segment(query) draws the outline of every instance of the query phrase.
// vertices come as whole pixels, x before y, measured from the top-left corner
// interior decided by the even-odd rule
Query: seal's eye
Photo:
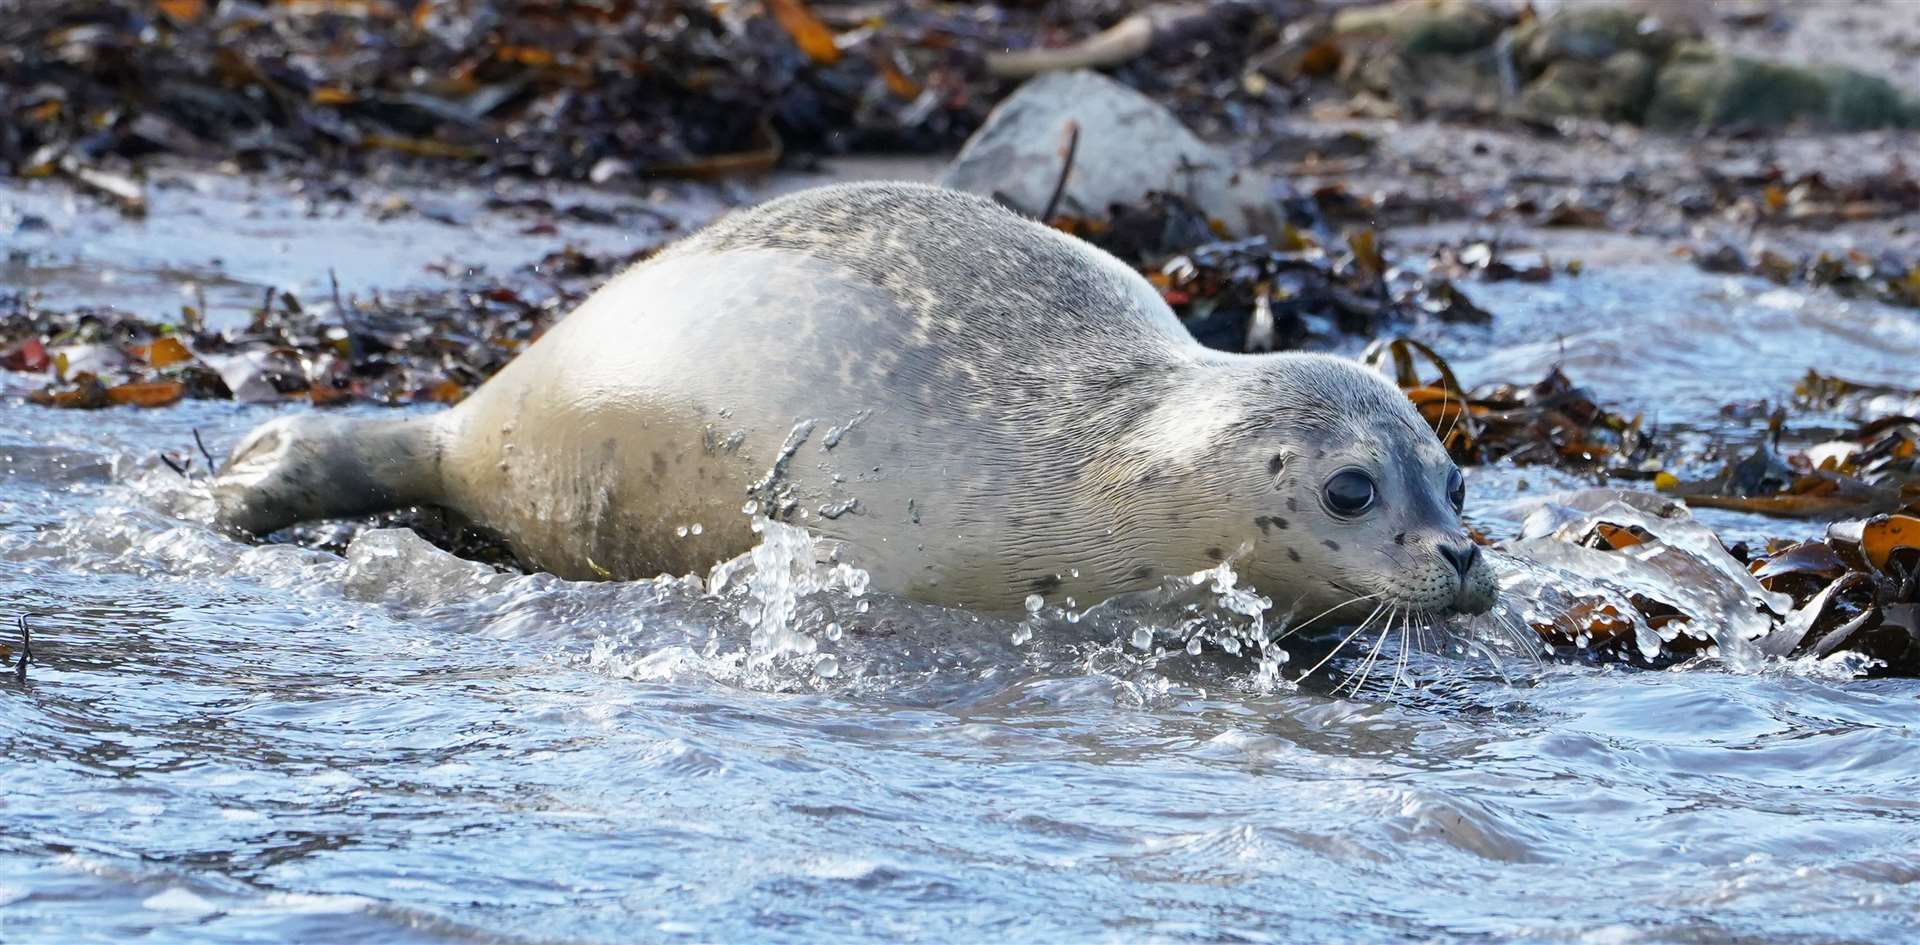
[[[1351,517],[1360,515],[1373,505],[1376,497],[1376,490],[1373,480],[1365,473],[1356,469],[1345,469],[1336,473],[1328,480],[1323,489],[1324,501],[1328,508],[1338,516]]]
[[[1454,468],[1450,473],[1448,484],[1448,496],[1457,513],[1464,510],[1465,490],[1464,476],[1458,468]]]

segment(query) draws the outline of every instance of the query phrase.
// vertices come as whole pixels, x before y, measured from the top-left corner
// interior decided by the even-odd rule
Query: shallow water
[[[1262,681],[1259,666],[1161,635],[1142,651],[1132,638],[1154,621],[1122,614],[1026,626],[856,593],[846,582],[795,601],[780,581],[756,586],[762,598],[797,604],[792,627],[769,635],[750,591],[707,596],[685,580],[589,585],[498,572],[445,555],[402,532],[363,532],[345,557],[288,545],[244,546],[201,526],[196,487],[159,466],[156,450],[189,447],[196,426],[218,450],[273,410],[196,402],[163,411],[51,412],[0,402],[0,615],[33,614],[34,658],[23,682],[1,677],[0,941],[881,941],[906,940],[1191,941],[1890,942],[1920,939],[1920,682],[1849,680],[1842,667],[1780,662],[1738,672],[1713,662],[1664,673],[1411,651],[1396,678],[1400,639],[1357,699]],[[1913,316],[1820,295],[1782,294],[1672,267],[1597,269],[1578,280],[1480,290],[1499,325],[1446,339],[1467,379],[1536,374],[1561,356],[1576,378],[1623,402],[1657,404],[1690,430],[1740,435],[1716,410],[1725,400],[1779,396],[1808,365],[1867,379],[1902,380]],[[1473,504],[1483,524],[1505,535],[1539,493],[1583,483],[1534,470],[1476,471]],[[1778,534],[1795,526],[1732,516],[1715,524]]]
[[[240,327],[269,287],[311,301],[325,299],[336,288],[349,297],[402,287],[443,284],[471,269],[503,275],[568,245],[599,253],[631,252],[657,242],[669,226],[714,215],[720,207],[710,194],[683,188],[662,191],[649,200],[622,200],[585,188],[565,190],[508,180],[490,188],[447,181],[377,183],[361,179],[340,183],[231,176],[163,165],[156,167],[145,190],[151,210],[136,222],[56,181],[0,181],[0,290],[36,290],[57,307],[110,306],[151,319],[177,319],[182,305],[204,306],[214,327]],[[512,201],[546,200],[559,208],[549,212],[487,210],[486,203],[492,199]],[[618,222],[594,225],[569,219],[562,209],[588,207]],[[533,222],[560,219],[569,223],[551,234],[532,231]]]

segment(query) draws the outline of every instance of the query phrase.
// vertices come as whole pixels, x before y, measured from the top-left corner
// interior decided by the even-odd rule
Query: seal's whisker
[[[1404,641],[1410,629],[1413,618],[1413,610],[1409,609],[1402,612],[1398,628],[1395,632],[1402,641],[1402,647],[1404,651]],[[1392,691],[1393,684],[1397,682],[1400,670],[1398,661],[1390,657],[1387,660],[1387,665],[1392,669],[1394,674],[1389,686],[1389,695]]]
[[[1405,642],[1407,635],[1413,633],[1413,618],[1419,611],[1410,606],[1404,611],[1400,611],[1400,641],[1400,649],[1405,652]],[[1394,667],[1394,680],[1398,681],[1400,677],[1400,662],[1388,659],[1387,664]],[[1393,691],[1392,684],[1388,684],[1387,692]]]
[[[1458,425],[1461,417],[1466,411],[1468,407],[1463,398],[1463,404],[1460,411],[1449,414],[1445,430],[1439,433],[1438,437],[1443,447],[1447,447],[1448,438]],[[1443,383],[1441,388],[1442,394],[1442,411],[1446,414],[1450,405],[1451,393]]]
[[[1506,670],[1498,649],[1470,635],[1466,638],[1469,652],[1483,657],[1499,676],[1505,684],[1511,685],[1513,680]]]
[[[1364,685],[1377,661],[1385,640],[1392,631],[1395,616],[1399,613],[1399,605],[1395,605],[1393,609],[1389,611],[1371,651],[1363,660],[1356,672],[1349,673],[1344,685],[1351,685],[1350,695],[1357,696],[1359,691]]]
[[[1578,623],[1573,620],[1570,606],[1548,603],[1546,607],[1550,609],[1549,626],[1562,629],[1569,637],[1577,637]]]
[[[1403,672],[1409,665],[1412,652],[1435,653],[1429,633],[1439,633],[1444,625],[1433,611],[1422,610],[1419,622],[1413,625],[1409,633],[1412,638],[1407,647],[1403,649]],[[1416,688],[1410,674],[1407,680],[1409,688]]]
[[[1544,646],[1537,633],[1526,627],[1519,625],[1511,614],[1495,614],[1492,623],[1503,632],[1523,653],[1527,654],[1536,667],[1544,664],[1542,653]]]
[[[1411,638],[1418,629],[1419,625],[1411,623],[1404,624],[1400,636],[1401,647],[1387,695],[1390,699],[1407,674],[1408,656]],[[1424,611],[1422,615],[1424,623]]]
[[[1512,642],[1510,630],[1502,623],[1497,614],[1489,613],[1476,616],[1457,628],[1460,635],[1469,640],[1480,639]]]
[[[1385,608],[1386,604],[1380,604],[1362,621],[1327,654],[1312,667],[1296,679],[1296,683],[1303,681],[1311,676],[1320,669],[1366,628]]]
[[[1423,612],[1421,621],[1413,626],[1408,634],[1408,639],[1403,647],[1402,660],[1402,673],[1407,673],[1411,652],[1431,653],[1432,647],[1427,634],[1433,629],[1434,619],[1431,612]],[[1411,675],[1407,675],[1407,683],[1410,689],[1415,688]]]
[[[1551,648],[1540,629],[1534,626],[1534,622],[1521,617],[1518,613],[1502,609],[1488,615],[1507,638],[1518,646],[1536,666],[1544,665],[1546,656],[1550,654]],[[1567,626],[1574,625],[1568,612],[1541,601],[1541,605],[1545,612],[1546,628],[1550,631],[1564,631],[1563,623]]]
[[[1340,685],[1348,687],[1348,695],[1359,695],[1359,689],[1367,683],[1367,674],[1373,671],[1373,661],[1379,657],[1381,643],[1386,642],[1386,634],[1394,625],[1394,611],[1386,611],[1386,620],[1380,621],[1380,632],[1373,639],[1373,648],[1359,658],[1359,666],[1354,666],[1354,670],[1350,670]],[[1334,691],[1341,690],[1337,685]]]
[[[1282,632],[1273,638],[1274,642],[1294,634],[1336,611],[1353,604],[1380,597],[1385,592],[1376,592],[1372,594],[1355,597],[1329,608],[1306,621],[1284,628]]]
[[[1386,693],[1391,696],[1394,691],[1394,686],[1400,685],[1400,677],[1405,667],[1404,659],[1407,652],[1407,638],[1413,635],[1413,618],[1417,612],[1410,609],[1400,616],[1400,654],[1403,659],[1388,659],[1387,663],[1394,668],[1394,677],[1386,685]]]
[[[1324,666],[1336,655],[1363,632],[1384,613],[1388,613],[1386,609],[1386,603],[1378,603],[1369,614],[1368,612],[1366,618],[1354,626],[1354,631],[1334,645],[1320,661],[1304,672],[1299,676],[1303,680]]]

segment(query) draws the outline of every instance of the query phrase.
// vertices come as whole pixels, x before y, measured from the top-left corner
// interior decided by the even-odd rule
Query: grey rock
[[[1775,127],[1796,124],[1843,130],[1914,126],[1920,122],[1920,107],[1881,77],[1840,66],[1809,67],[1764,61],[1733,55],[1704,44],[1683,45],[1660,70],[1646,117],[1648,126],[1668,131],[1698,131],[1730,126]]]
[[[1411,56],[1439,56],[1460,55],[1489,47],[1499,36],[1508,22],[1502,14],[1489,5],[1471,0],[1402,0],[1391,4],[1342,8],[1334,20],[1334,31],[1346,39],[1374,39],[1387,41],[1401,54]]]
[[[1638,122],[1653,88],[1656,66],[1653,60],[1643,53],[1631,49],[1618,52],[1598,63],[1569,59],[1551,63],[1541,76],[1524,90],[1516,106],[1518,114],[1540,119],[1582,118]]]
[[[1698,31],[1681,17],[1659,17],[1658,12],[1619,6],[1580,5],[1564,7],[1549,16],[1522,24],[1511,31],[1513,55],[1524,76],[1536,76],[1557,62],[1570,61],[1599,64],[1624,52],[1639,52],[1657,65],[1682,43],[1698,39]]]
[[[1238,166],[1226,153],[1200,140],[1164,107],[1126,86],[1087,70],[1045,74],[1028,81],[993,110],[985,124],[972,136],[940,179],[943,185],[988,196],[1030,216],[1042,214],[1058,182],[1063,164],[1063,147],[1070,122],[1080,127],[1077,149],[1058,213],[1104,219],[1113,206],[1137,203],[1152,191],[1180,194],[1237,235],[1277,234],[1282,223],[1275,183],[1267,174]]]

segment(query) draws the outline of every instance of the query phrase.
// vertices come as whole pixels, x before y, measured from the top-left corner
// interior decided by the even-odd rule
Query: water
[[[32,613],[35,658],[24,683],[0,678],[0,941],[1182,941],[1891,942],[1920,940],[1920,681],[1854,681],[1836,664],[1708,661],[1662,672],[1411,651],[1350,699],[1326,694],[1362,654],[1358,644],[1304,691],[1277,680],[1281,655],[1187,646],[1192,634],[1259,608],[1219,573],[1148,605],[1065,619],[1050,600],[1022,619],[985,619],[867,593],[857,573],[798,567],[805,543],[778,530],[711,595],[699,576],[607,585],[498,573],[393,531],[361,532],[345,556],[286,545],[246,546],[209,531],[198,487],[160,466],[156,451],[189,447],[196,426],[220,450],[272,409],[192,402],[162,411],[52,412],[0,401],[0,615]],[[1569,371],[1612,398],[1657,405],[1700,431],[1740,433],[1714,411],[1724,399],[1779,395],[1810,363],[1866,379],[1899,379],[1912,315],[1815,295],[1785,296],[1668,266],[1488,292],[1495,333],[1447,339],[1468,379],[1543,370],[1567,332]],[[1511,537],[1538,496],[1579,482],[1532,469],[1476,471],[1471,504],[1483,525]],[[1647,340],[1648,328],[1676,315],[1725,328]],[[1711,522],[1776,533],[1793,526],[1732,516]],[[1323,644],[1290,646],[1287,663],[1319,659]]]
[[[3,181],[0,189],[0,289],[39,289],[55,307],[111,306],[149,318],[177,319],[182,305],[204,306],[214,326],[245,325],[247,308],[258,307],[268,287],[310,300],[327,298],[336,283],[345,295],[444,282],[470,269],[502,275],[567,246],[605,254],[634,252],[658,241],[666,225],[707,218],[718,210],[712,195],[685,189],[664,190],[649,201],[615,199],[588,189],[560,191],[531,182],[503,181],[489,188],[442,180],[382,182],[365,179],[290,181],[223,175],[161,163],[148,174],[149,214],[137,223],[55,181]],[[561,211],[486,210],[489,199],[523,202],[546,200],[558,208],[585,206],[619,221],[611,226],[569,221],[563,232],[534,233],[536,220],[568,219]]]

